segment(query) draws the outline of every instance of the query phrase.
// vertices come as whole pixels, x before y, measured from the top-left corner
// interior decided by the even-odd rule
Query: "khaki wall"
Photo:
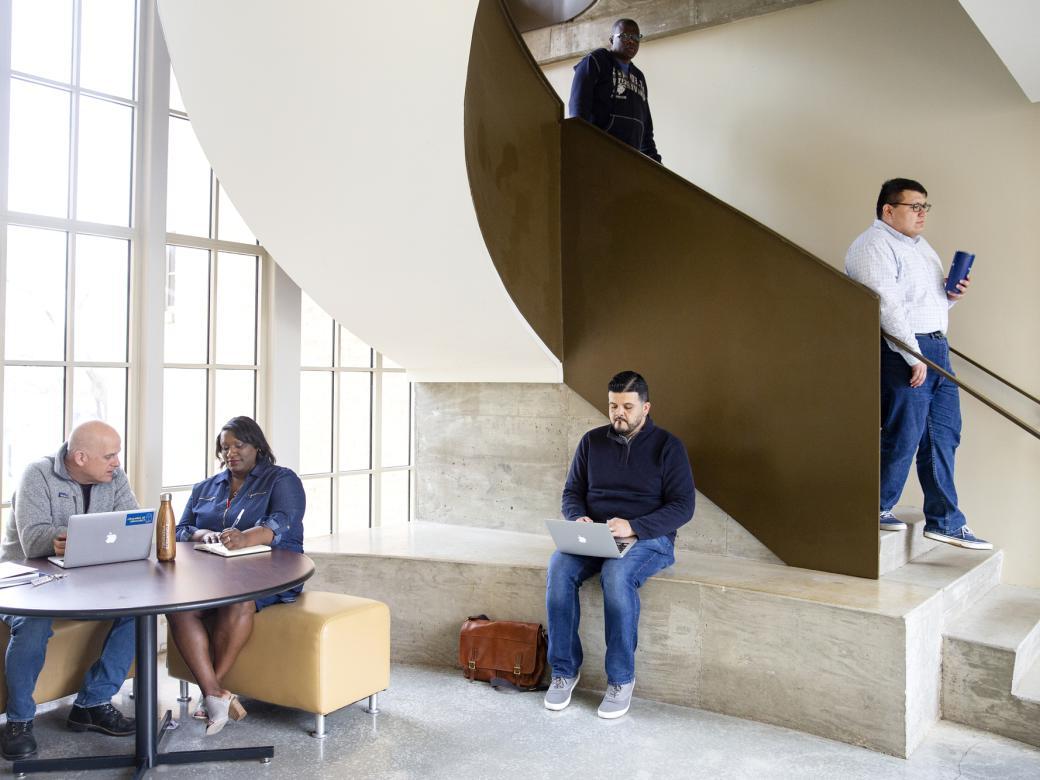
[[[1035,394],[1040,393],[1040,307],[1035,300],[1040,290],[1040,104],[1031,104],[955,0],[898,1],[827,0],[787,11],[645,44],[636,61],[648,76],[658,144],[668,167],[840,268],[850,241],[869,225],[880,181],[893,175],[917,178],[929,188],[934,208],[926,235],[945,260],[958,248],[976,252],[975,287],[951,315],[951,343]],[[963,397],[965,423],[957,470],[961,503],[974,530],[1006,550],[1005,582],[1040,586],[1040,443],[969,398]],[[546,75],[565,99],[574,61],[545,67]],[[920,504],[913,475],[903,501]]]

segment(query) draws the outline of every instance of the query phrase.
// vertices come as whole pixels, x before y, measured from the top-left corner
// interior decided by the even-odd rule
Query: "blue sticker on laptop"
[[[126,514],[125,526],[132,526],[136,525],[149,524],[153,523],[154,513],[149,511]]]

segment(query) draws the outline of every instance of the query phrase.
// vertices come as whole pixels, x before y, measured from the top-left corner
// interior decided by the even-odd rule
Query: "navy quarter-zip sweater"
[[[691,519],[694,511],[695,493],[692,473],[685,447],[677,437],[655,425],[648,415],[643,428],[630,440],[615,433],[610,425],[594,429],[584,435],[575,453],[563,491],[562,508],[564,516],[572,521],[586,515],[596,522],[605,522],[615,516],[628,520],[637,538],[646,539],[667,536],[674,542],[676,530]]]

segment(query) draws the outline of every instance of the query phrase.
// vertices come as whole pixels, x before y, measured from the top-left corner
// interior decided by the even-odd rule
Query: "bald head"
[[[65,461],[66,469],[71,477],[81,484],[93,484],[101,482],[111,482],[116,469],[120,467],[119,454],[121,447],[120,436],[114,428],[103,422],[95,420],[83,423],[73,429],[68,440]]]

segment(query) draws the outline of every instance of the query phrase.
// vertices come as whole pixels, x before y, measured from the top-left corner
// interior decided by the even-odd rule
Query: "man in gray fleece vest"
[[[6,525],[0,559],[5,561],[64,554],[67,527],[70,515],[135,509],[139,506],[119,462],[120,436],[110,425],[93,420],[76,427],[56,455],[44,457],[25,468],[13,500],[13,520]],[[6,651],[7,721],[0,733],[0,749],[4,758],[12,761],[31,757],[38,750],[32,729],[36,708],[33,692],[45,659],[47,643],[52,634],[50,618],[0,615],[12,633]],[[80,732],[91,730],[115,736],[128,736],[135,733],[135,720],[125,717],[110,702],[125,680],[134,656],[134,618],[121,618],[114,621],[99,658],[89,670],[66,723],[69,729]]]

